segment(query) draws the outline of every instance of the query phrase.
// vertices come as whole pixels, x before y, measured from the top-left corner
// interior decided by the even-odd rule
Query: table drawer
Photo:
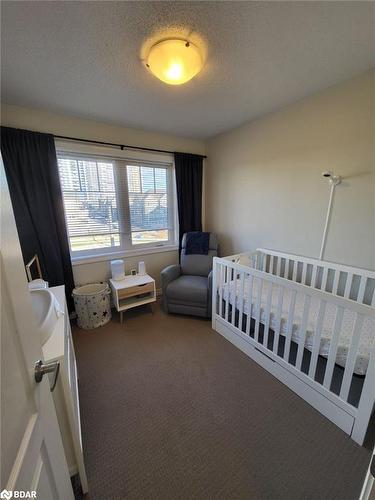
[[[141,294],[150,293],[154,291],[154,284],[152,283],[146,283],[146,284],[134,286],[122,289],[118,291],[118,296],[119,300],[130,297],[139,295]]]

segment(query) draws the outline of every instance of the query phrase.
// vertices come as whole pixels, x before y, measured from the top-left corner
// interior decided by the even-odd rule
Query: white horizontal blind
[[[58,157],[58,164],[71,251],[74,256],[81,256],[120,251],[137,248],[141,246],[150,247],[174,243],[174,213],[172,171],[169,165],[153,165],[136,161],[126,162],[125,160],[60,153]]]
[[[120,234],[117,198],[114,177],[114,163],[107,160],[59,158],[58,163],[69,237],[72,252],[85,251],[94,249],[120,247]]]
[[[135,165],[126,165],[129,202],[131,240],[133,245],[145,243],[167,242],[170,238],[170,207],[168,190],[169,180],[169,169],[164,167],[143,166]]]

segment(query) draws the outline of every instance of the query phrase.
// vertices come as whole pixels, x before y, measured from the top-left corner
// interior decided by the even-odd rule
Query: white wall
[[[375,90],[375,70],[354,79],[302,100],[277,112],[270,114],[211,140],[207,143],[206,188],[206,229],[218,232],[222,255],[265,247],[318,258],[330,186],[320,173],[325,170],[332,170],[343,177],[343,183],[337,187],[324,259],[371,269],[375,268],[375,148],[374,144]]]
[[[2,125],[12,127],[50,133],[54,134],[115,143],[123,143],[137,146],[201,154],[205,154],[205,145],[202,141],[139,130],[53,113],[44,110],[27,108],[10,105],[4,105],[1,110],[2,120]],[[159,284],[160,271],[168,265],[178,263],[178,250],[126,258],[125,261],[126,271],[137,267],[138,261],[143,260],[146,264],[147,272],[156,279],[158,287]],[[104,261],[87,264],[75,263],[73,269],[76,285],[91,282],[106,280],[110,274],[110,266],[109,261]]]

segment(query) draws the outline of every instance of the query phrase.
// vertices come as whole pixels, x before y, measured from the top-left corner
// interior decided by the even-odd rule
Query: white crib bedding
[[[365,318],[354,368],[354,373],[358,375],[365,375],[367,370],[371,351],[375,343],[375,321],[370,318]],[[356,314],[353,311],[345,310],[337,349],[336,362],[340,366],[345,367]],[[321,336],[319,354],[324,357],[328,357],[336,314],[336,308],[333,304],[327,303],[325,316]],[[312,297],[308,318],[305,342],[306,349],[312,351],[319,307],[319,300]],[[298,342],[301,332],[301,323],[304,306],[304,294],[297,293],[295,305],[292,332],[292,340]],[[239,302],[241,282],[236,280],[236,294],[234,294],[234,281],[230,281],[230,287],[226,284],[221,285],[222,297],[227,302],[230,289],[229,303],[237,309],[241,308]],[[280,334],[285,336],[287,331],[287,321],[291,297],[291,289],[285,288],[283,294]],[[276,330],[276,315],[278,303],[279,286],[273,285],[270,318],[270,326],[271,330]],[[266,320],[265,316],[266,304],[270,282],[263,281],[261,300],[260,320],[263,325]],[[254,278],[251,305],[251,316],[255,319],[257,315],[256,310],[258,287],[258,278]],[[249,286],[248,279],[244,279],[243,314],[249,314]]]

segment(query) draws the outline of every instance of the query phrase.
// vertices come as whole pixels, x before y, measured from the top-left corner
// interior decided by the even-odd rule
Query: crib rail
[[[305,257],[301,257],[293,255],[265,249],[257,249],[255,260],[258,256],[259,262],[257,265],[262,265],[265,271],[306,285],[324,291],[361,303],[368,305],[375,305],[375,273],[367,270],[319,260]]]
[[[354,418],[355,423],[351,432],[356,442],[362,442],[375,399],[375,356],[373,343],[365,375],[361,379],[361,389],[355,402],[352,396],[352,385],[355,378],[355,366],[365,322],[375,322],[375,309],[365,303],[367,280],[374,278],[366,274],[359,274],[351,268],[298,257],[262,249],[249,256],[252,262],[250,266],[240,264],[238,258],[214,258],[213,287],[213,328],[217,329],[218,322],[252,345],[255,349],[293,374],[315,391],[317,391]],[[349,314],[352,319],[352,333],[344,367],[338,369],[336,363],[343,320],[347,320]],[[334,312],[334,319],[331,323],[329,351],[323,362],[319,353],[327,319],[327,311]],[[317,313],[314,325],[313,344],[306,350],[306,337],[311,326],[312,305]],[[353,278],[356,274],[361,280],[357,285],[356,298],[352,298]],[[303,304],[301,315],[296,315],[296,302]],[[352,282],[350,287],[347,280]]]
[[[355,301],[363,304],[375,306],[375,272],[363,269],[296,255],[284,253],[273,250],[260,248],[253,253],[245,253],[227,257],[226,259],[236,262],[244,261],[256,269],[293,281]]]

